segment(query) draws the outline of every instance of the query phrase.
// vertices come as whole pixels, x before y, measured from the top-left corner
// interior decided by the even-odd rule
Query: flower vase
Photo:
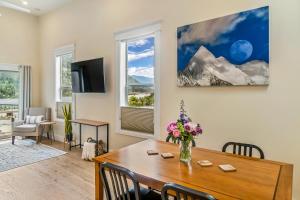
[[[185,162],[183,163],[187,163],[191,161],[192,157],[192,146],[191,141],[180,141],[180,161]]]

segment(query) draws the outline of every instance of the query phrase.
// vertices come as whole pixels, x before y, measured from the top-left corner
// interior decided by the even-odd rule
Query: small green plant
[[[141,97],[131,96],[130,97],[128,101],[129,106],[134,106],[138,107],[145,106],[153,106],[154,102],[154,95],[153,93],[148,96]]]
[[[64,116],[65,130],[65,136],[66,138],[69,142],[72,141],[72,125],[70,119],[71,121],[71,104],[67,104],[69,105],[64,105],[62,109],[63,111]]]

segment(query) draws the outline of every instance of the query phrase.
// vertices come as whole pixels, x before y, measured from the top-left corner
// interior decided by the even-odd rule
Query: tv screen
[[[105,91],[104,66],[103,68],[103,57],[98,59],[89,60],[77,62],[71,64],[72,84],[72,92],[75,93],[104,93]]]

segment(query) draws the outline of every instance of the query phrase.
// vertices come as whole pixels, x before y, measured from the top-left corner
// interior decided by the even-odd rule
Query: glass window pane
[[[72,97],[72,89],[70,88],[62,88],[61,91],[61,95],[63,98],[68,97]]]
[[[138,39],[133,41],[127,42],[127,100],[129,106],[154,106],[154,66],[155,62],[154,41],[154,36],[148,36],[150,37]]]
[[[71,65],[73,57],[72,54],[66,54],[61,56],[61,82],[62,86],[71,87],[72,84],[71,79]]]
[[[18,113],[19,95],[19,87],[20,81],[19,72],[15,71],[6,71],[2,70],[4,71],[0,71],[0,124],[1,128],[0,129],[3,133],[8,132],[10,131],[9,126],[10,128],[10,121],[9,121],[11,117],[15,117],[16,118]]]
[[[0,99],[17,99],[19,96],[19,73],[14,71],[0,71]]]

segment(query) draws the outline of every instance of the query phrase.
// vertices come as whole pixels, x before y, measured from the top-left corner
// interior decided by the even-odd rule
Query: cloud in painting
[[[154,71],[153,66],[150,66],[146,67],[132,67],[128,68],[128,75],[133,76],[133,75],[138,76],[142,76],[152,78],[154,77]]]
[[[145,58],[154,56],[154,50],[152,47],[151,49],[147,49],[141,52],[134,52],[132,51],[128,52],[128,59],[129,63],[131,61],[133,61]]]
[[[230,15],[226,17],[218,18],[206,21],[202,23],[198,23],[190,25],[189,25],[187,30],[183,32],[181,37],[179,40],[179,45],[181,46],[182,44],[193,43],[199,41],[203,42],[205,44],[209,44],[213,46],[228,42],[228,38],[220,37],[223,34],[233,31],[238,24],[246,19],[246,16],[241,16],[237,14],[233,15]]]

